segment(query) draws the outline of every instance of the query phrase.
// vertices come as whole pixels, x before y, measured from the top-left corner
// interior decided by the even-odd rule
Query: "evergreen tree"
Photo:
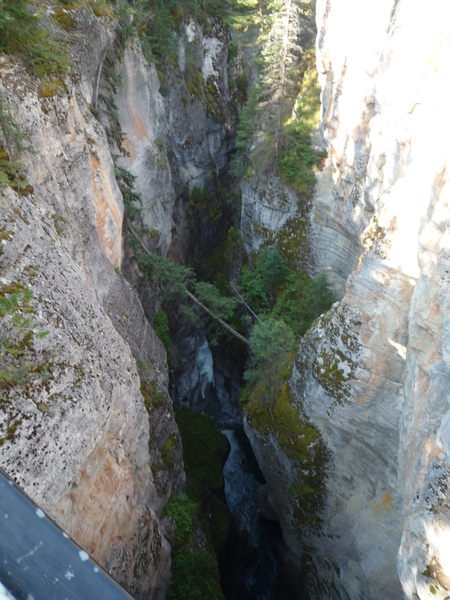
[[[243,299],[250,309],[259,316],[270,315],[275,319],[284,321],[297,336],[303,335],[309,328],[314,320],[329,309],[334,300],[326,275],[322,274],[315,278],[309,277],[306,273],[300,274],[288,267],[278,248],[271,249],[263,248],[255,260],[254,269],[244,267],[240,278],[240,284],[243,294]]]
[[[273,410],[280,387],[285,381],[289,374],[289,368],[292,361],[292,355],[295,345],[295,337],[289,326],[282,321],[269,316],[262,322],[255,322],[250,338],[251,346],[251,368],[245,372],[244,377],[250,384],[255,383],[263,387],[270,412]]]
[[[173,55],[176,51],[174,34],[175,28],[175,24],[169,9],[168,3],[163,0],[153,0],[150,5],[151,11],[147,25],[144,29],[145,33],[141,34],[141,40],[144,50],[148,47],[151,51],[151,56],[146,53],[148,58],[156,62],[160,70],[164,71],[172,62]]]
[[[224,20],[232,29],[237,31],[246,32],[261,25],[263,17],[263,0],[234,0],[231,9],[230,14],[226,16]]]
[[[276,298],[278,289],[284,282],[287,267],[283,258],[276,247],[271,249],[263,248],[256,258],[254,270],[246,268],[243,269],[240,282],[245,295],[245,301],[251,305],[253,310],[257,313],[263,313],[272,306]]]
[[[16,189],[25,187],[25,181],[19,176],[19,172],[23,164],[17,160],[21,152],[25,151],[34,152],[28,142],[28,138],[21,130],[18,124],[10,114],[8,107],[0,95],[0,189],[7,185]]]
[[[37,41],[38,37],[38,31],[37,27],[39,20],[38,16],[30,12],[27,8],[29,4],[28,0],[0,0],[0,52],[17,52],[23,50],[23,48]]]
[[[292,111],[298,89],[299,73],[298,64],[302,50],[299,43],[300,23],[300,12],[296,0],[283,0],[275,9],[271,17],[272,25],[262,54],[264,61],[261,77],[260,109],[264,117],[263,128],[265,132],[266,142],[264,152],[270,151],[271,157],[278,161],[281,138],[283,130],[282,126],[284,121]]]
[[[250,162],[251,152],[251,144],[255,131],[255,125],[258,121],[260,113],[259,105],[260,87],[258,83],[255,83],[252,88],[249,94],[248,99],[241,112],[235,145],[237,150],[233,156],[230,166],[230,170],[233,176],[237,180],[241,180],[245,174]]]
[[[244,176],[251,162],[258,172],[277,169],[284,147],[283,142],[287,132],[285,124],[292,114],[302,73],[299,67],[302,51],[299,40],[300,34],[300,19],[302,12],[300,0],[267,0],[261,12],[259,22],[261,33],[256,42],[262,47],[260,63],[260,79],[250,92],[248,101],[243,110],[237,132],[236,154],[231,167],[233,175],[238,179]]]

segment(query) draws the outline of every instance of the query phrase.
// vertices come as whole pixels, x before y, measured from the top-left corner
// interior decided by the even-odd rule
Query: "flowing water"
[[[227,371],[221,363],[230,359],[223,353],[218,360],[214,359],[205,337],[199,335],[191,372],[184,375],[186,381],[192,381],[192,387],[183,387],[183,403],[209,415],[222,429],[230,443],[230,452],[224,467],[224,491],[228,507],[233,517],[233,522],[228,540],[219,558],[223,593],[227,600],[306,600],[309,596],[302,591],[302,582],[296,582],[293,593],[288,591],[282,582],[284,565],[283,556],[286,548],[279,525],[260,516],[258,490],[265,482],[248,439],[243,429],[238,403],[239,381],[223,375]]]
[[[272,588],[277,584],[282,567],[282,561],[279,549],[282,540],[281,531],[278,525],[262,518],[259,513],[258,490],[265,482],[253,453],[251,446],[243,430],[223,430],[229,441],[231,449],[224,468],[225,494],[229,510],[236,520],[241,530],[240,535],[235,535],[234,549],[229,552],[226,560],[222,561],[222,577],[225,596],[230,600],[252,599],[259,600],[266,600]]]

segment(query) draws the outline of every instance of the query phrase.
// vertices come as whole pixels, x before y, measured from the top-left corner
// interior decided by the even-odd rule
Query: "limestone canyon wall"
[[[28,136],[35,153],[24,153],[22,158],[28,187],[23,196],[9,189],[1,190],[1,236],[0,257],[2,301],[18,297],[18,312],[30,316],[32,322],[21,331],[11,323],[12,315],[2,313],[2,341],[8,335],[16,343],[15,354],[1,354],[14,378],[9,383],[2,380],[0,422],[0,464],[37,503],[136,598],[164,598],[170,579],[170,548],[160,524],[161,511],[171,494],[183,488],[184,476],[179,436],[168,394],[168,374],[165,350],[146,318],[139,298],[121,273],[123,253],[123,203],[104,129],[89,110],[102,60],[115,35],[111,21],[80,10],[80,16],[86,35],[79,49],[76,38],[72,46],[75,74],[58,95],[46,97],[39,92],[39,82],[27,74],[18,59],[2,56],[0,91],[13,117]],[[140,389],[136,358],[150,366],[151,378],[165,399],[147,413]],[[162,459],[163,446],[169,440],[173,450],[170,462]]]
[[[122,195],[114,174],[119,163],[135,176],[135,189],[141,196],[143,222],[153,234],[147,238],[152,249],[184,261],[191,241],[188,226],[189,192],[216,180],[223,173],[231,147],[236,100],[227,83],[237,66],[228,60],[229,31],[217,19],[204,28],[191,22],[180,27],[176,63],[163,96],[155,66],[147,62],[138,43],[130,39],[122,54],[117,48],[115,20],[95,17],[91,9],[72,10],[68,37],[73,73],[56,94],[43,94],[39,81],[29,75],[18,58],[0,56],[0,94],[35,151],[21,155],[27,187],[22,195],[5,188],[1,192],[0,300],[17,299],[16,309],[1,312],[2,343],[8,335],[17,344],[1,354],[13,378],[0,384],[0,465],[68,533],[137,598],[164,598],[170,579],[170,550],[160,518],[169,496],[182,490],[185,482],[179,435],[168,393],[168,373],[165,349],[149,324],[159,306],[154,291],[137,268],[124,241],[124,209]],[[108,143],[106,131],[117,126],[104,110],[112,92],[127,156],[113,160],[120,149]],[[213,225],[202,230],[195,243],[207,248],[216,234]],[[11,322],[15,313],[31,315],[32,321],[21,330]],[[106,73],[105,62],[119,73],[120,83],[114,91]],[[187,63],[198,80],[198,88],[188,90]],[[3,136],[0,145],[14,156],[14,144]]]
[[[155,67],[147,62],[137,44],[126,49],[121,65],[122,84],[117,93],[116,99],[120,120],[125,137],[124,146],[129,154],[123,162],[136,178],[135,189],[141,195],[144,223],[155,235],[154,248],[165,254],[170,253],[176,260],[185,263],[193,236],[197,237],[200,250],[210,249],[215,244],[220,230],[217,219],[200,224],[196,233],[191,235],[196,223],[188,222],[189,195],[192,190],[216,183],[228,164],[229,154],[233,148],[234,128],[237,106],[236,93],[229,89],[229,79],[236,75],[237,63],[228,59],[229,31],[219,19],[213,19],[207,29],[193,22],[181,25],[178,37],[177,63],[166,76],[164,95],[160,94],[160,83]],[[201,81],[191,82],[193,63]],[[187,61],[192,70],[188,72]]]
[[[318,320],[302,342],[296,362],[292,388],[301,410],[319,431],[330,453],[319,529],[305,531],[301,544],[319,581],[322,576],[327,590],[312,596],[358,599],[447,598],[450,580],[449,545],[450,530],[448,484],[450,463],[448,385],[449,257],[449,205],[447,124],[445,101],[449,78],[449,39],[446,31],[449,15],[448,3],[437,0],[426,7],[401,0],[364,3],[353,1],[318,0],[317,5],[317,62],[323,92],[321,133],[328,152],[328,163],[320,174],[311,216],[311,244],[317,266],[328,273],[343,297],[328,314]]]

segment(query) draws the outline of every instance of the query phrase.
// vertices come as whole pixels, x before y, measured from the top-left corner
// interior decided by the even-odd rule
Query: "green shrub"
[[[330,308],[334,300],[326,275],[323,274],[315,278],[311,278],[305,272],[301,275],[289,267],[277,247],[269,249],[263,248],[256,257],[254,268],[244,267],[241,275],[240,282],[246,301],[257,314],[269,314],[274,318],[282,320],[291,328],[295,335],[303,335],[318,316]]]
[[[0,52],[11,53],[22,53],[28,69],[32,74],[40,78],[49,77],[63,78],[71,72],[67,50],[52,37],[51,33],[40,26],[40,15],[28,10],[29,2],[25,0],[0,0]]]
[[[8,107],[0,95],[0,189],[8,185],[19,192],[27,186],[26,182],[20,175],[20,170],[23,165],[20,161],[13,160],[10,155],[11,151],[16,157],[25,151],[34,152],[28,142],[29,138],[21,131],[20,127],[10,114]]]
[[[219,430],[213,421],[206,415],[201,414],[185,407],[175,407],[175,414],[183,444],[185,469],[187,476],[187,490],[189,495],[199,501],[203,496],[205,489],[220,490],[223,485],[223,466],[228,450],[228,440]]]
[[[311,198],[316,183],[315,168],[327,153],[314,150],[312,146],[311,134],[318,125],[320,118],[320,90],[314,58],[314,54],[310,52],[304,57],[304,72],[301,84],[301,90],[297,98],[294,110],[295,118],[285,123],[281,145],[280,158],[278,164],[280,171],[280,176],[295,189],[307,198]]]
[[[172,464],[176,448],[178,444],[178,438],[176,434],[172,433],[166,440],[163,445],[160,451],[161,455],[161,459],[166,467],[170,468]]]
[[[228,441],[209,417],[187,408],[175,407],[175,414],[183,445],[183,455],[187,480],[187,492],[174,497],[167,504],[163,513],[175,519],[176,527],[173,543],[174,549],[172,557],[173,580],[166,597],[169,600],[191,599],[206,600],[223,600],[220,584],[220,577],[216,553],[220,552],[227,538],[232,518],[222,497],[223,479],[223,466],[228,450]],[[199,535],[200,528],[204,533]]]
[[[174,540],[175,548],[178,548],[187,542],[189,536],[192,532],[194,524],[194,520],[195,516],[198,511],[198,507],[196,503],[191,500],[187,495],[183,493],[171,498],[165,507],[163,515],[168,516],[174,519],[176,526],[175,538]]]
[[[169,324],[168,319],[166,314],[162,309],[156,312],[153,323],[153,327],[156,334],[164,345],[168,354],[169,354],[170,350],[170,339]]]
[[[26,385],[34,372],[34,366],[29,357],[29,352],[33,345],[33,339],[47,336],[49,331],[35,331],[36,327],[31,315],[34,311],[30,304],[33,294],[31,290],[21,284],[13,284],[1,288],[0,293],[0,318],[2,323],[3,336],[0,340],[0,389],[5,389],[17,385]]]
[[[32,74],[41,79],[50,78],[64,79],[71,73],[71,69],[68,52],[61,44],[54,40],[49,32],[43,29],[39,29],[39,36],[37,42],[25,48],[23,52],[28,69]]]
[[[65,87],[61,80],[54,81],[44,81],[40,84],[38,93],[40,97],[45,98],[53,97],[62,91]]]
[[[239,53],[239,47],[237,43],[236,42],[232,42],[229,44],[228,51],[228,58],[232,60],[233,59],[237,57]]]
[[[40,19],[38,15],[28,11],[29,0],[1,0],[0,5],[0,52],[17,52],[30,45],[37,43],[39,39],[39,35],[38,24]]]
[[[185,548],[180,552],[175,554],[173,558],[173,580],[166,596],[167,600],[223,600],[223,595],[220,586],[220,578],[218,569],[217,560],[214,554],[202,548]]]
[[[53,14],[52,18],[56,23],[59,27],[67,31],[69,31],[76,28],[76,20],[73,15],[71,11],[65,8],[61,7],[56,7]]]
[[[95,0],[93,5],[91,0],[91,4],[94,14],[98,17],[106,17],[111,19],[115,19],[116,15],[109,5],[106,0]]]
[[[141,378],[140,391],[144,399],[144,404],[146,409],[149,414],[152,409],[161,405],[166,399],[166,394],[160,390],[156,381],[155,380],[147,381]]]
[[[198,98],[201,97],[203,89],[203,75],[197,60],[197,49],[195,43],[196,42],[188,43],[186,50],[184,78],[187,88],[190,94]]]
[[[19,161],[12,161],[6,150],[0,146],[0,190],[7,186],[11,187],[14,189],[19,190],[26,185],[24,180],[19,175],[21,169],[24,165]]]
[[[229,530],[231,517],[222,495],[224,482],[223,477],[223,466],[228,453],[228,440],[209,417],[185,407],[175,407],[175,414],[183,445],[183,456],[187,480],[187,493],[199,506],[199,518],[203,529],[214,549],[219,552],[226,540]]]
[[[282,294],[278,297],[272,312],[274,316],[283,320],[290,326],[296,335],[304,335],[315,319],[329,309],[334,301],[334,297],[327,279],[326,275],[322,274],[315,278],[311,278],[306,275],[300,276],[293,271],[289,271],[285,279],[284,286]]]

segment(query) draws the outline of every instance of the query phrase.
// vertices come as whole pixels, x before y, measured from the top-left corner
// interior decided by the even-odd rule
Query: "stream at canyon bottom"
[[[199,335],[194,344],[196,348],[190,368],[184,370],[183,375],[177,379],[175,395],[182,400],[182,404],[209,415],[219,426],[230,443],[230,451],[223,469],[225,498],[233,520],[229,537],[219,557],[222,589],[226,600],[308,600],[309,596],[300,580],[286,587],[286,566],[283,559],[287,551],[279,523],[261,516],[258,492],[265,481],[243,427],[241,414],[238,406],[239,390],[239,376],[231,375],[233,358],[225,352],[220,354],[216,352],[214,359],[205,337]]]
[[[265,483],[247,437],[242,430],[222,430],[230,442],[230,453],[224,467],[225,494],[229,510],[238,523],[238,531],[232,532],[232,543],[222,562],[222,583],[225,596],[229,600],[253,599],[258,600],[266,600],[270,591],[278,582],[282,566],[282,560],[279,547],[282,541],[281,531],[278,524],[262,518],[259,513],[258,488]]]

